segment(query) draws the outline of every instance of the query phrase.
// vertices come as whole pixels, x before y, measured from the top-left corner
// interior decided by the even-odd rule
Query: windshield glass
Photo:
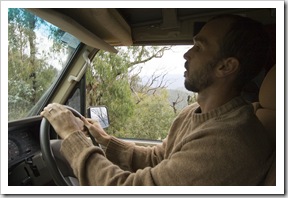
[[[31,115],[31,110],[35,105],[39,105],[39,101],[44,101],[40,99],[45,97],[63,70],[71,57],[80,43],[78,39],[64,31],[38,17],[24,9],[16,8],[8,10],[8,101],[9,121],[24,118]]]

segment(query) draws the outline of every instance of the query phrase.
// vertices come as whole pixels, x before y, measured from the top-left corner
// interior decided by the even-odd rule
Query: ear
[[[218,66],[216,68],[216,76],[220,78],[227,77],[227,76],[236,74],[238,72],[240,65],[239,67],[239,62],[237,58],[233,57],[229,57],[219,62]]]

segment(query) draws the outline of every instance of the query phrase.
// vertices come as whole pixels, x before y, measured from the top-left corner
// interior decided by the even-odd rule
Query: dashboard
[[[29,126],[31,127],[25,127],[21,129],[14,130],[9,132],[8,137],[8,163],[9,169],[20,162],[34,155],[38,152],[40,151],[39,136],[34,130],[34,127]]]
[[[39,135],[40,131],[40,127],[42,118],[38,116],[22,119],[24,120],[13,121],[8,123],[8,186],[19,186],[28,185],[32,186],[47,185],[55,185],[51,176],[44,161],[43,162],[42,156]]]

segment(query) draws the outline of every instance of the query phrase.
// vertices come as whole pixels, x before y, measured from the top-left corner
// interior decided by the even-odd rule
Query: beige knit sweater
[[[254,114],[252,105],[247,103],[242,98],[238,97],[224,105],[207,113],[199,113],[200,109],[198,104],[194,104],[187,107],[181,112],[172,125],[168,136],[161,145],[153,147],[142,147],[114,138],[110,141],[104,154],[102,150],[92,145],[81,132],[75,132],[62,142],[61,152],[70,163],[81,185],[160,185],[164,186],[173,185],[260,185],[264,178],[272,162],[272,145],[269,140],[262,125]]]

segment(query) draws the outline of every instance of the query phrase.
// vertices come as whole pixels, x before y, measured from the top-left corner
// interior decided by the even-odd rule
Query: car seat
[[[259,101],[253,103],[256,115],[266,129],[275,147],[274,154],[274,160],[272,165],[269,170],[265,179],[263,185],[271,186],[275,186],[276,184],[276,65],[274,65],[269,71],[265,77],[261,85],[259,92]]]

